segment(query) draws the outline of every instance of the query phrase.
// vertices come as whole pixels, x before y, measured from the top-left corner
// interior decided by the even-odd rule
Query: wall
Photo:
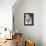
[[[46,46],[46,0],[42,0],[41,5],[41,36],[42,46]]]
[[[15,0],[0,0],[0,27],[6,27],[10,29],[12,28],[12,8],[13,4],[17,1]]]
[[[41,32],[40,34],[41,30],[41,0],[24,0],[20,3],[21,4],[16,7],[14,7],[13,11],[14,9],[14,15],[15,19],[14,17],[15,21],[15,28],[19,31],[17,32],[22,32],[23,34],[23,36],[26,40],[26,38],[29,39],[34,40],[36,45],[37,46],[41,46]],[[24,26],[24,13],[32,13],[33,11],[34,15],[34,25],[32,26]],[[15,4],[14,6],[16,6]]]

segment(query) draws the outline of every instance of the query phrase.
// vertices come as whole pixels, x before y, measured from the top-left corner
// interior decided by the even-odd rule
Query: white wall
[[[17,8],[15,7],[14,9],[15,13],[14,11],[15,21],[15,28],[19,31],[17,32],[22,32],[23,33],[25,38],[28,37],[26,38],[31,39],[35,41],[36,46],[41,46],[41,33],[40,35],[41,29],[41,0],[23,0],[23,1],[20,5],[19,4]],[[34,15],[34,25],[32,26],[24,26],[24,13],[32,13],[33,11]],[[14,6],[16,6],[15,4]],[[16,8],[16,9],[15,10],[15,8]]]
[[[12,28],[12,8],[13,4],[17,1],[15,0],[0,0],[0,27],[6,27],[10,29]]]
[[[42,39],[41,38],[42,42],[42,46],[46,46],[46,0],[42,0],[41,5],[41,37]]]

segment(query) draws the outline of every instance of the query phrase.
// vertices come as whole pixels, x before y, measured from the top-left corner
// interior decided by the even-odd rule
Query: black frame
[[[34,24],[34,14],[32,13],[24,13],[24,25],[27,26],[33,26]],[[32,24],[25,24],[25,15],[28,14],[29,14],[32,19]]]

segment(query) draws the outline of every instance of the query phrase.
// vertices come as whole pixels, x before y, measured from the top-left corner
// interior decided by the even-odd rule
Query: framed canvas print
[[[34,14],[32,13],[24,13],[24,25],[34,25]]]

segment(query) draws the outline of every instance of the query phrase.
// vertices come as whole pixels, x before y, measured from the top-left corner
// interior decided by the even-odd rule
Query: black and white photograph
[[[33,25],[34,23],[34,16],[33,15],[35,14],[31,13],[24,13],[24,25]]]

